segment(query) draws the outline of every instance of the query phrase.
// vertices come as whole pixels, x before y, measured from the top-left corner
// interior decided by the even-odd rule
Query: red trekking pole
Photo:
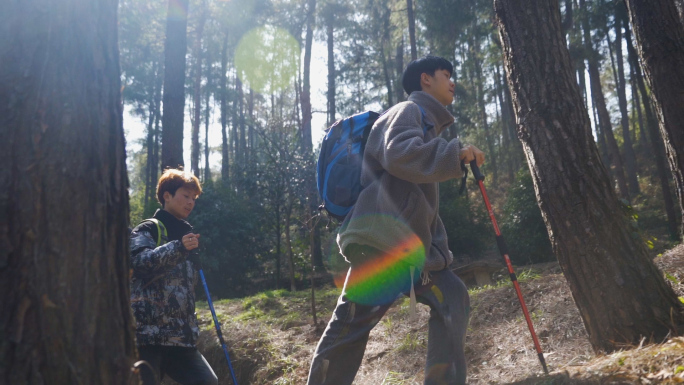
[[[537,353],[545,374],[549,374],[540,344],[536,334],[526,305],[522,295],[518,281],[510,260],[506,243],[500,231],[491,206],[483,183],[484,177],[480,171],[475,159],[470,162],[470,166],[481,193],[492,223],[496,234],[496,239],[499,250],[504,259],[507,266],[510,277],[513,284],[522,309],[536,349]]]

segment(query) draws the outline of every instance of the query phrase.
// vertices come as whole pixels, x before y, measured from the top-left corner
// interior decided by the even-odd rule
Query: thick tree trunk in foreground
[[[684,315],[678,299],[647,254],[644,245],[635,238],[627,218],[624,214],[606,170],[600,160],[590,129],[589,117],[584,107],[561,31],[558,0],[494,0],[496,19],[504,49],[504,58],[513,98],[519,136],[523,144],[533,177],[539,204],[557,257],[568,282],[595,351],[612,351],[628,344],[638,344],[642,336],[655,342],[684,330]]]
[[[163,100],[162,131],[162,149],[161,164],[162,170],[170,167],[174,168],[184,165],[183,154],[183,133],[185,98],[185,78],[187,43],[187,16],[189,0],[169,0],[164,55],[165,54]]]
[[[3,147],[0,153],[0,299],[0,384],[126,384],[132,381],[130,369],[135,359],[133,323],[129,304],[127,223],[129,214],[117,42],[117,0],[26,0],[0,2],[0,123]]]
[[[627,0],[628,10],[645,76],[652,92],[660,127],[660,131],[665,143],[666,152],[674,177],[683,221],[680,229],[684,234],[684,91],[684,26],[678,15],[675,5],[671,0]]]

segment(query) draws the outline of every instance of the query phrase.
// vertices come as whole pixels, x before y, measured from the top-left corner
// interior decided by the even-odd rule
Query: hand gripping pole
[[[475,160],[470,162],[470,167],[481,192],[484,202],[495,231],[497,244],[500,252],[504,259],[507,266],[510,277],[513,284],[522,309],[529,329],[541,364],[545,374],[549,374],[543,353],[532,323],[527,307],[523,298],[522,293],[510,260],[506,243],[501,233],[496,220],[483,183],[484,177],[480,171]]]

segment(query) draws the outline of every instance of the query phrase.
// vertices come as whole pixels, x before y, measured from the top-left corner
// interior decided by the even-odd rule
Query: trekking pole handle
[[[476,181],[482,181],[486,178],[484,176],[480,171],[478,165],[477,167],[477,162],[475,159],[470,162],[470,167],[474,177]]]

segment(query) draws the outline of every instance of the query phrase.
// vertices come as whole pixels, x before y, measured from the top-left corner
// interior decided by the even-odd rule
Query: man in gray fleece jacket
[[[364,187],[354,207],[344,220],[337,238],[341,252],[351,264],[342,294],[331,319],[320,340],[313,358],[308,380],[309,385],[344,385],[352,383],[361,364],[370,332],[400,294],[411,294],[411,308],[415,300],[431,307],[429,323],[427,360],[425,371],[425,384],[464,384],[466,380],[466,362],[464,354],[464,344],[469,312],[469,299],[465,285],[448,267],[454,258],[448,248],[446,231],[439,215],[439,182],[461,177],[460,163],[476,160],[479,166],[484,162],[484,154],[474,146],[462,146],[458,139],[446,141],[438,135],[455,121],[445,106],[452,104],[455,84],[451,81],[452,64],[443,58],[428,56],[410,63],[403,74],[402,83],[409,96],[408,101],[397,104],[384,113],[374,124],[365,147],[361,181]]]

